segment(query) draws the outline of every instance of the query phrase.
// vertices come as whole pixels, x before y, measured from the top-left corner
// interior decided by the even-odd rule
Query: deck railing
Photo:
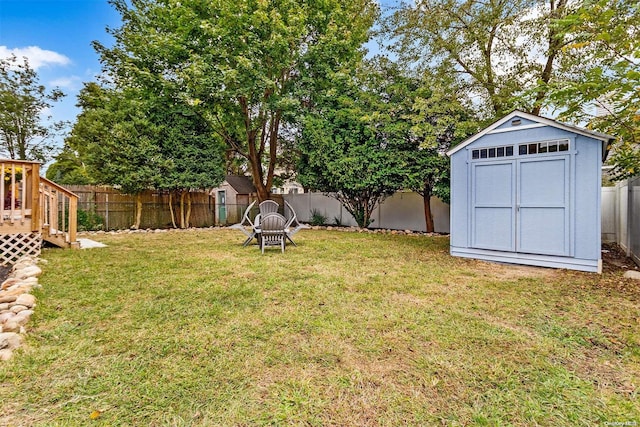
[[[25,161],[0,159],[0,195],[3,199],[0,203],[0,235],[6,235],[22,233],[42,233],[42,237],[62,246],[72,246],[76,244],[78,196],[61,186],[39,175],[40,169],[40,163]]]
[[[44,237],[63,239],[68,244],[72,247],[77,244],[76,238],[77,230],[77,216],[78,196],[61,186],[45,178],[40,177],[40,222]]]
[[[15,160],[0,160],[0,194],[2,198],[0,205],[0,228],[6,225],[17,232],[39,231],[39,225],[33,218],[37,218],[39,203],[39,163]]]

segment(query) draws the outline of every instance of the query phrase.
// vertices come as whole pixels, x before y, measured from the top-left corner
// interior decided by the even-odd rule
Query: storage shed
[[[601,272],[601,226],[600,209],[601,187],[601,167],[614,137],[561,123],[554,120],[518,111],[514,111],[446,153],[451,157],[451,255],[501,262],[571,269],[594,272]]]

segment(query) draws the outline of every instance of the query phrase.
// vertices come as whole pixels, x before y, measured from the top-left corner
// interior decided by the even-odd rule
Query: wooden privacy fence
[[[80,229],[102,229],[107,230],[126,229],[131,227],[135,221],[136,197],[132,195],[123,194],[116,189],[106,186],[72,185],[67,187],[79,196],[78,205],[79,210],[78,219]],[[172,227],[171,214],[169,207],[169,193],[164,191],[157,191],[147,190],[141,194],[142,205],[143,205],[140,228],[167,228]],[[197,227],[207,227],[215,224],[215,200],[207,191],[191,192],[191,205],[190,226]],[[176,223],[179,227],[179,198],[173,197],[174,213],[176,217]]]

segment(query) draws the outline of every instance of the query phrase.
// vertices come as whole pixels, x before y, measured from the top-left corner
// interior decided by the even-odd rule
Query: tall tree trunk
[[[177,228],[176,225],[174,209],[173,202],[173,196],[172,198],[173,193],[171,190],[169,193],[169,206],[171,217],[172,224],[173,228]]]
[[[185,200],[185,194],[186,194],[184,190],[181,190],[180,197],[180,228],[182,229],[186,228],[185,223],[185,206],[184,208]]]
[[[192,203],[191,194],[188,190],[187,194],[186,199],[187,197],[187,208],[185,221],[187,229],[189,226],[190,228],[190,219]]]
[[[139,229],[141,220],[142,208],[143,208],[142,201],[141,193],[137,193],[139,194],[136,194],[136,201],[135,218],[135,222],[132,226],[131,228],[134,229]]]
[[[424,213],[425,217],[426,231],[430,233],[434,233],[434,225],[430,202],[431,197],[430,193],[425,192],[423,195]]]

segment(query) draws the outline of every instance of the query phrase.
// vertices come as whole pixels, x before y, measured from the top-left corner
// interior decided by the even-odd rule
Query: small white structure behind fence
[[[384,200],[382,204],[371,213],[373,221],[369,228],[378,228],[419,231],[426,231],[424,214],[423,197],[413,192],[398,192]],[[310,222],[314,211],[325,217],[328,224],[337,224],[345,226],[356,226],[356,222],[350,213],[334,198],[321,193],[305,193],[301,194],[283,194],[284,199],[291,204],[301,222]],[[449,205],[444,203],[437,198],[432,197],[431,206],[435,231],[441,233],[448,233],[450,228]]]
[[[627,180],[617,183],[615,187],[604,187],[602,190],[602,204],[601,208],[602,218],[602,240],[605,242],[616,242],[636,263],[640,265],[640,176],[632,179]]]

